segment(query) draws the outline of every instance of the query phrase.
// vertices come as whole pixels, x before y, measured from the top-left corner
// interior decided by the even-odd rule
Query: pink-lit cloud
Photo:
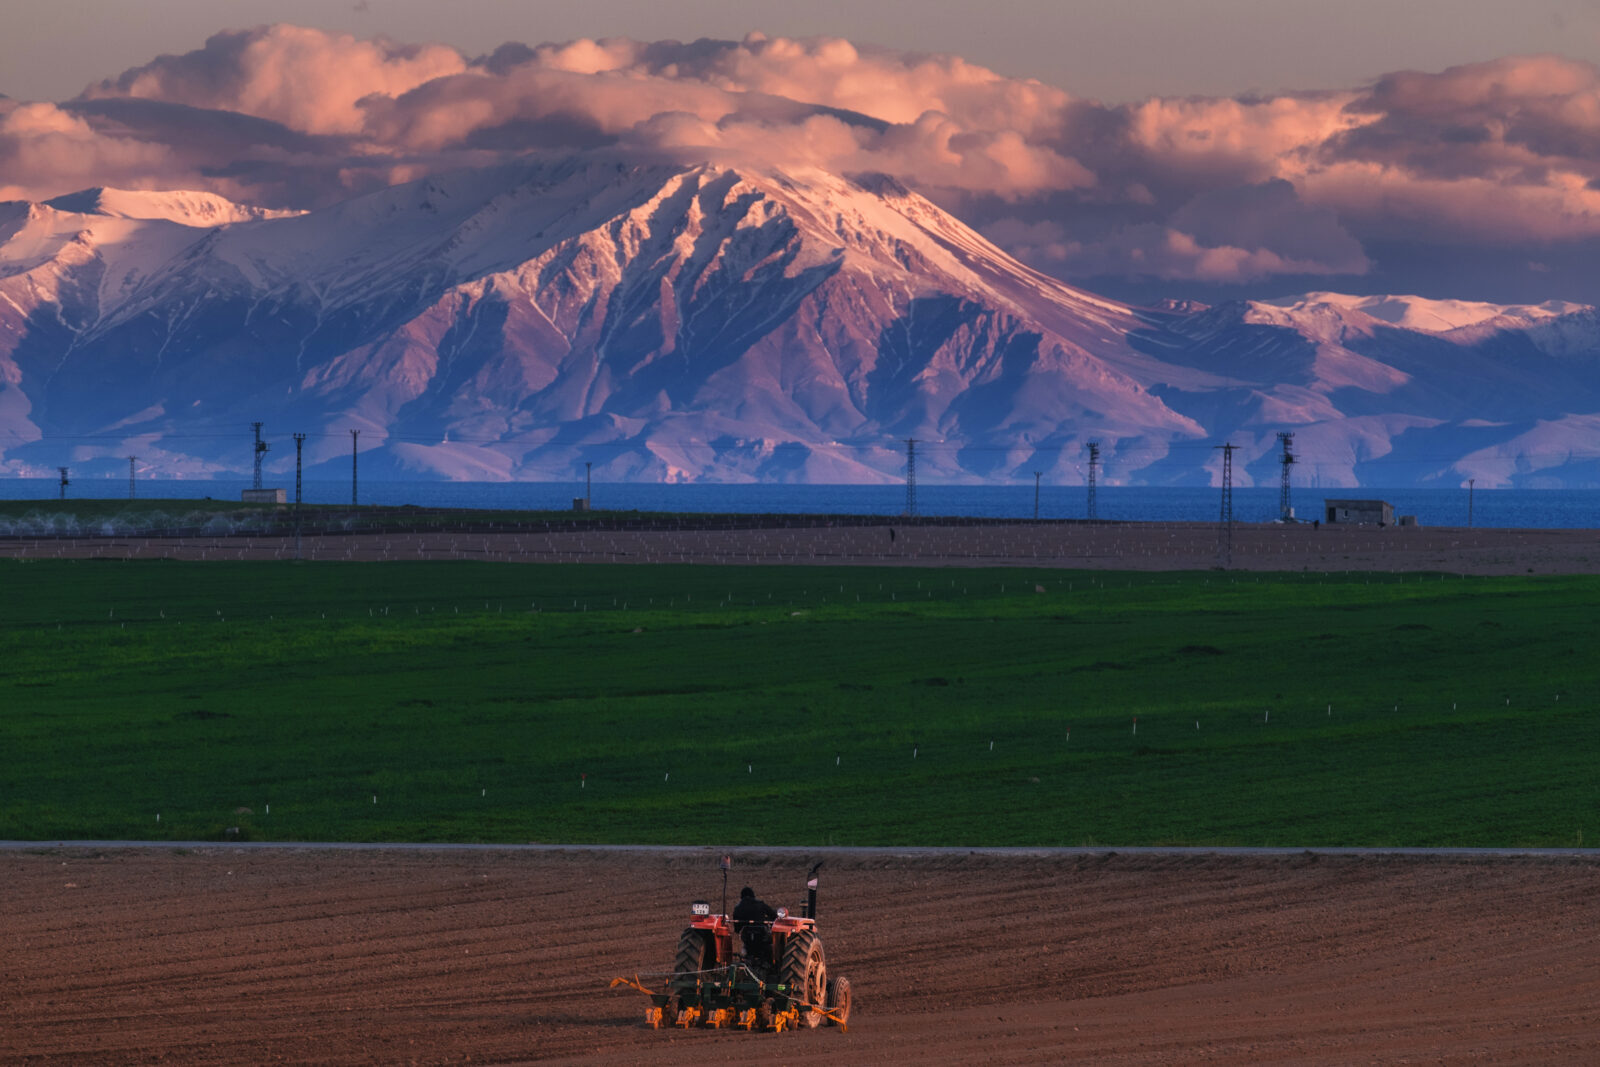
[[[84,119],[49,103],[0,100],[0,199],[26,199],[44,192],[51,194],[94,185],[123,185],[136,188],[163,186],[173,175],[173,153],[166,145],[141,139],[103,135]],[[183,175],[205,185],[199,175],[191,172]]]
[[[359,134],[365,120],[359,103],[367,97],[393,97],[430,81],[466,70],[466,62],[457,51],[444,45],[404,46],[385,40],[363,40],[290,25],[278,25],[215,34],[202,49],[179,56],[164,56],[86,89],[86,98],[123,97],[166,101],[201,108],[234,111],[270,120],[313,134]]]
[[[478,58],[438,45],[405,45],[282,25],[219,33],[193,53],[163,57],[88,87],[80,98],[55,104],[0,101],[0,196],[41,198],[91,184],[198,187],[275,206],[316,206],[354,190],[531,151],[652,152],[888,173],[951,208],[1028,261],[1066,277],[1102,275],[1239,283],[1282,275],[1357,275],[1373,268],[1368,246],[1386,239],[1516,252],[1516,263],[1550,263],[1545,251],[1600,237],[1600,69],[1555,56],[1512,57],[1433,73],[1401,72],[1349,90],[1250,98],[1160,98],[1112,108],[1032,80],[1008,78],[958,58],[862,47],[834,38],[644,43],[625,39],[505,46]]]

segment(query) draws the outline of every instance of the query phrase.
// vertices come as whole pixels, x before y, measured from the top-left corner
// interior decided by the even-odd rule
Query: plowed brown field
[[[305,559],[369,561],[459,559],[512,562],[1012,566],[1152,571],[1209,569],[1224,561],[1216,523],[1055,523],[958,526],[892,524],[878,526],[831,526],[743,530],[708,529],[468,533],[408,532],[305,536],[301,550]],[[1233,569],[1253,571],[1422,571],[1471,574],[1600,573],[1600,536],[1593,530],[1280,525],[1238,523],[1234,527],[1226,564]],[[0,558],[167,558],[234,561],[294,559],[294,538],[242,536],[173,538],[124,536],[85,538],[0,538]]]
[[[610,977],[666,967],[692,899],[721,893],[713,853],[219,849],[44,849],[1,852],[0,1059],[6,1062],[362,1063],[541,1062],[674,1064],[773,1063],[1530,1063],[1600,1063],[1600,860],[1356,856],[830,856],[824,869],[820,918],[831,969],[853,980],[857,1011],[847,1034],[831,1029],[780,1034],[646,1029],[641,994],[605,989]],[[772,903],[798,904],[805,863],[792,855],[737,854],[734,890],[747,881]]]

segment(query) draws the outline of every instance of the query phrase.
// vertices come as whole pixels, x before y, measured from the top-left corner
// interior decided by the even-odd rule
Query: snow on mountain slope
[[[1258,302],[1265,308],[1281,308],[1286,313],[1282,321],[1291,321],[1300,316],[1315,316],[1323,308],[1356,313],[1376,321],[1405,329],[1440,334],[1487,324],[1503,329],[1525,327],[1578,312],[1593,310],[1586,305],[1554,300],[1535,305],[1501,305],[1481,302],[1388,295],[1356,296],[1325,292],[1315,292],[1289,298]]]
[[[1290,298],[1146,312],[1147,328],[1129,335],[1135,345],[1169,365],[1185,366],[1210,378],[1159,391],[1169,406],[1204,423],[1213,435],[1261,445],[1245,456],[1246,479],[1275,477],[1267,429],[1295,431],[1302,460],[1296,473],[1325,486],[1454,484],[1487,469],[1466,459],[1491,444],[1521,458],[1511,464],[1520,473],[1484,484],[1523,484],[1519,479],[1550,484],[1569,474],[1574,485],[1591,484],[1595,468],[1574,455],[1536,458],[1526,450],[1553,448],[1551,436],[1512,438],[1531,422],[1600,410],[1600,324],[1592,307],[1553,302],[1542,305],[1500,305],[1314,293]],[[1390,319],[1426,325],[1426,329],[1397,324]]]
[[[0,251],[0,293],[30,314],[44,302],[56,303],[73,321],[82,324],[97,320],[104,310],[120,306],[154,270],[160,270],[200,242],[207,231],[172,222],[73,214],[35,205]]]
[[[203,194],[89,190],[41,204],[0,204],[0,470],[20,472],[123,456],[133,444],[164,473],[199,475],[249,466],[248,422],[265,419],[269,433],[308,432],[307,461],[345,463],[351,428],[360,428],[365,470],[472,479],[566,479],[592,461],[597,477],[665,480],[888,481],[902,477],[905,438],[919,439],[919,475],[935,480],[1080,479],[1084,441],[1101,441],[1105,483],[1202,482],[1215,476],[1209,446],[1227,438],[1244,448],[1236,478],[1275,478],[1274,432],[1296,430],[1304,474],[1326,485],[1452,481],[1468,454],[1554,440],[1525,430],[1600,410],[1593,360],[1600,342],[1594,309],[1557,303],[1510,306],[1316,292],[1287,300],[1135,310],[1027,269],[926,199],[883,176],[586,157],[464,171],[373,192],[307,215],[258,211]],[[1564,462],[1521,466],[1559,479]]]
[[[68,214],[93,215],[132,219],[164,220],[194,227],[208,227],[262,219],[292,217],[303,212],[274,210],[238,204],[211,193],[192,191],[137,191],[98,187],[83,190],[46,201],[45,206]]]
[[[48,304],[57,307],[61,321],[79,329],[100,321],[132,299],[148,279],[185,262],[184,257],[218,227],[268,219],[284,219],[300,214],[239,205],[213,194],[198,192],[150,192],[94,188],[63,196],[42,204],[0,203],[0,303],[26,319]]]

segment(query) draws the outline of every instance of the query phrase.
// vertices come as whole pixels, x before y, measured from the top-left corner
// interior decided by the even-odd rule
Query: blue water
[[[906,507],[904,486],[596,483],[591,494],[596,510],[900,515]],[[584,492],[582,482],[484,483],[371,480],[360,484],[360,503],[372,505],[475,508],[565,510]],[[1600,528],[1600,490],[1486,490],[1473,493],[1473,524],[1488,528]],[[1220,491],[1208,488],[1099,488],[1096,514],[1103,519],[1142,521],[1217,521],[1220,511]],[[1427,526],[1465,526],[1468,520],[1468,494],[1465,490],[1370,489],[1293,491],[1296,511],[1306,520],[1320,515],[1324,498],[1380,498]],[[918,485],[919,515],[1026,518],[1034,516],[1033,484],[970,486]],[[146,480],[135,486],[140,497],[237,500],[248,481]],[[1046,486],[1039,490],[1039,515],[1043,518],[1085,518],[1087,494],[1082,486]],[[1240,522],[1266,522],[1278,517],[1278,489],[1270,488],[1234,489],[1234,516]],[[0,500],[38,499],[44,511],[58,507],[58,487],[54,479],[0,479]],[[68,488],[68,499],[127,497],[124,479],[79,479]],[[347,481],[306,481],[304,501],[315,504],[348,504],[350,489]]]

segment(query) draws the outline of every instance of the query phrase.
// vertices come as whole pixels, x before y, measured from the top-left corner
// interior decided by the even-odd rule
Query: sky
[[[211,0],[51,0],[7,21],[0,43],[0,93],[24,99],[60,100],[75,95],[89,83],[162,54],[190,51],[219,29],[284,22],[364,36],[384,34],[401,41],[444,43],[477,55],[510,40],[529,44],[616,35],[648,40],[744,37],[751,30],[789,37],[834,36],[911,51],[952,52],[1007,76],[1036,78],[1077,94],[1116,104],[1155,95],[1214,95],[1348,87],[1399,69],[1434,69],[1511,54],[1555,52],[1600,63],[1600,0],[1144,0],[703,0]]]
[[[0,197],[38,200],[82,187],[201,188],[265,206],[313,208],[385,184],[534,151],[719,158],[894,175],[1037,268],[1115,297],[1212,300],[1330,289],[1518,302],[1558,298],[1594,302],[1600,240],[1600,0],[1345,0],[1338,4],[1282,0],[784,0],[586,0],[582,3],[529,0],[359,0],[334,4],[284,0],[147,0],[142,4],[57,0],[10,19],[0,41]]]

